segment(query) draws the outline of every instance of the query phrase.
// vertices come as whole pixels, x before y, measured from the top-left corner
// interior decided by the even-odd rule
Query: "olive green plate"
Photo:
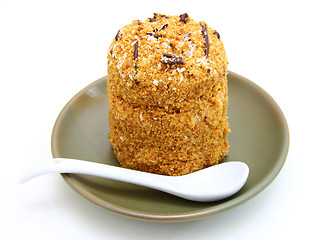
[[[254,83],[230,71],[228,75],[229,97],[228,115],[232,132],[228,138],[231,146],[229,154],[225,161],[242,161],[248,164],[250,172],[246,185],[235,195],[222,201],[206,203],[202,203],[185,200],[159,191],[131,184],[90,176],[71,174],[61,174],[66,182],[81,195],[94,203],[104,208],[117,213],[141,219],[163,221],[182,221],[201,218],[216,214],[236,206],[251,198],[268,186],[279,173],[285,161],[289,145],[289,134],[285,117],[276,103],[266,92]],[[106,91],[107,77],[103,77],[83,89],[69,101],[60,114],[55,124],[52,135],[52,157],[74,158],[113,165],[119,165],[112,151],[112,147],[107,136],[108,130],[108,103]]]

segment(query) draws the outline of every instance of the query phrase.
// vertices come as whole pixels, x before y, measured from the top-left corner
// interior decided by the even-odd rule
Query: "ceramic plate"
[[[233,161],[238,160],[246,162],[250,169],[249,177],[244,187],[235,195],[222,201],[206,203],[202,203],[186,200],[155,190],[131,184],[90,176],[71,174],[61,174],[66,182],[81,195],[94,203],[104,208],[117,213],[141,219],[163,221],[182,221],[201,218],[216,214],[236,206],[251,198],[268,186],[279,173],[286,159],[289,143],[289,136],[287,124],[284,116],[277,104],[266,92],[254,83],[239,75],[229,71],[228,77],[229,97],[228,115],[232,132],[228,138],[230,145],[230,151],[225,161]],[[74,158],[113,165],[119,165],[112,151],[112,147],[107,136],[108,130],[108,102],[106,90],[107,82],[107,77],[103,77],[83,89],[68,102],[58,117],[52,133],[52,157]]]

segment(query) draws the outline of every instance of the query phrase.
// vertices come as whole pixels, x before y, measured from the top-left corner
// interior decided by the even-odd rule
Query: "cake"
[[[108,53],[108,76],[107,89],[109,104],[109,123],[110,129],[109,136],[116,157],[122,167],[164,175],[183,175],[217,164],[228,154],[229,146],[226,135],[230,132],[227,115],[228,94],[227,83],[227,59],[224,47],[219,33],[208,26],[204,21],[196,22],[185,13],[178,16],[171,16],[156,14],[144,21],[136,20],[122,28],[117,32],[110,46]]]

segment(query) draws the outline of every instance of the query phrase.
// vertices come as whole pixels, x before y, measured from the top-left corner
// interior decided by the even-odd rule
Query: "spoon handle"
[[[163,179],[165,176],[160,175],[152,174],[145,172],[137,171],[109,165],[80,160],[73,159],[59,158],[54,158],[53,161],[49,161],[33,166],[23,173],[20,182],[24,183],[38,176],[51,173],[69,173],[90,175],[100,177],[121,181],[136,184],[142,185],[143,186],[155,188],[160,190],[163,187],[154,187],[160,185],[159,180]]]

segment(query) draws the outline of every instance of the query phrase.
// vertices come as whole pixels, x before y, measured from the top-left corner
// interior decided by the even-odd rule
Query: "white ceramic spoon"
[[[53,161],[46,161],[40,164],[35,165],[24,173],[21,178],[20,182],[23,183],[35,177],[49,173],[70,173],[90,175],[126,182],[155,189],[175,195],[190,200],[203,202],[216,201],[232,196],[242,188],[248,178],[249,170],[248,166],[242,162],[229,162],[223,163],[192,173],[180,176],[167,176],[149,173],[108,165],[81,160],[60,158],[54,158]]]

